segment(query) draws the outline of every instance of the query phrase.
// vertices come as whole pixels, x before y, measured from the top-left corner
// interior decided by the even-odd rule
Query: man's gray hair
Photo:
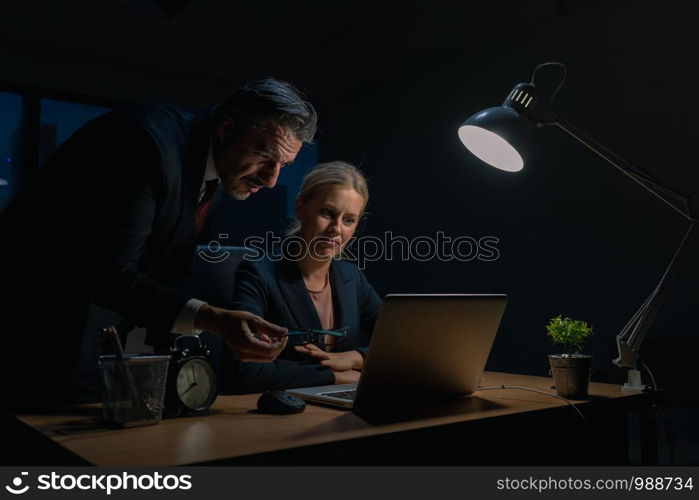
[[[251,124],[263,125],[267,126],[271,124],[282,126],[292,132],[298,140],[306,143],[311,142],[316,132],[317,120],[317,114],[315,109],[302,92],[289,83],[268,77],[263,79],[244,84],[231,93],[224,103],[218,106],[215,112],[216,121],[220,123],[226,115],[249,120]]]

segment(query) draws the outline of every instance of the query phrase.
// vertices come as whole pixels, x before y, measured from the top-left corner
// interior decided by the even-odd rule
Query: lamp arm
[[[643,187],[690,221],[692,221],[673,257],[656,287],[616,337],[619,355],[613,362],[617,366],[636,369],[641,345],[667,294],[670,284],[677,276],[684,263],[692,253],[694,244],[699,238],[699,230],[696,225],[697,211],[692,197],[679,192],[647,172],[631,164],[601,144],[555,112],[548,110],[537,117],[532,116],[540,126],[555,125],[602,158],[608,163]]]
[[[639,351],[648,330],[668,292],[669,286],[677,277],[681,268],[691,255],[697,251],[693,248],[699,239],[699,230],[695,221],[693,221],[684,236],[671,261],[656,287],[650,295],[617,336],[616,340],[618,349],[618,356],[613,362],[616,366],[636,369]]]
[[[692,213],[692,203],[690,197],[677,191],[649,173],[631,164],[604,146],[558,114],[552,114],[553,120],[545,122],[538,122],[542,125],[555,125],[588,148],[625,175],[629,177],[682,215],[690,221],[695,219]]]

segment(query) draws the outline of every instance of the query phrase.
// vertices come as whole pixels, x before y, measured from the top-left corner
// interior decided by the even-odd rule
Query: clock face
[[[203,360],[194,358],[184,363],[178,373],[176,383],[177,394],[182,404],[191,410],[204,410],[208,408],[215,398],[216,385],[214,372],[210,364]]]

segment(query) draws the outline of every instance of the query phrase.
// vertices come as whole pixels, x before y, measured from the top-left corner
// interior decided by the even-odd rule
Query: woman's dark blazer
[[[275,324],[286,327],[290,330],[321,329],[321,323],[296,263],[288,260],[273,261],[265,260],[255,262],[243,260],[236,272],[236,284],[231,309],[249,311]],[[346,262],[332,260],[329,276],[334,306],[335,328],[348,327],[348,336],[334,348],[334,352],[357,350],[364,356],[382,301],[357,266]],[[223,381],[226,392],[238,393],[333,384],[335,380],[332,370],[294,351],[293,346],[288,346],[275,361],[268,363],[242,362],[233,354]]]

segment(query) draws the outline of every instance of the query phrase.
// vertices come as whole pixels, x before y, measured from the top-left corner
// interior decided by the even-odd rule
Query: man
[[[218,334],[243,360],[269,362],[276,358],[286,344],[285,330],[249,313],[216,308],[189,296],[183,288],[196,242],[218,182],[228,194],[242,200],[261,189],[274,187],[281,168],[294,160],[303,142],[313,139],[317,118],[313,106],[290,84],[269,78],[242,86],[216,109],[198,113],[164,107],[145,107],[109,113],[90,122],[68,139],[40,170],[39,174],[2,215],[4,286],[7,295],[2,314],[6,324],[4,353],[11,352],[12,402],[54,403],[65,386],[79,358],[80,340],[90,301],[119,313],[137,325],[147,327],[149,344],[163,345],[170,333],[192,334],[202,329]]]

